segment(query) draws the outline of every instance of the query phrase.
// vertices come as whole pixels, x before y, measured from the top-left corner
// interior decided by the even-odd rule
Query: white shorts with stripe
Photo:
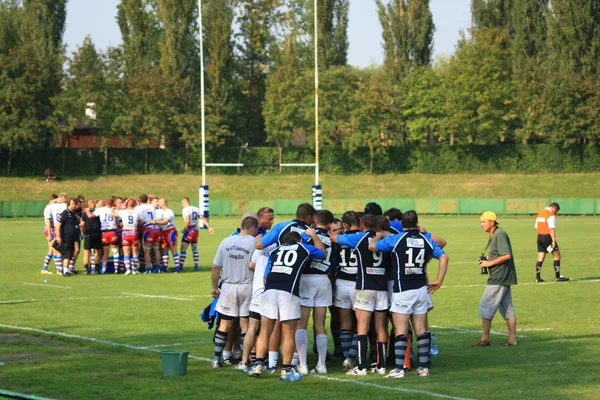
[[[335,280],[335,290],[333,302],[336,307],[344,309],[354,309],[354,305],[356,298],[356,282],[340,279]]]
[[[306,307],[330,307],[333,303],[333,297],[331,284],[328,275],[306,274],[301,276],[299,289],[300,299],[300,305]]]
[[[252,284],[237,284],[223,283],[220,291],[221,293],[216,308],[217,312],[226,316],[233,317],[249,317],[249,308],[252,295]]]
[[[261,301],[260,312],[261,316],[274,320],[280,319],[280,321],[284,321],[300,319],[301,314],[300,309],[300,298],[289,292],[275,289],[265,290],[262,296]]]

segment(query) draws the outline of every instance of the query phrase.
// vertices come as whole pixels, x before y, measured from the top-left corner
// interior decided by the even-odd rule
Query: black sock
[[[352,342],[352,333],[348,330],[341,330],[340,333],[340,339],[341,351],[343,352],[344,356],[344,357],[348,357],[349,352]]]
[[[377,368],[385,368],[386,366],[386,360],[387,342],[377,342]]]
[[[283,370],[287,372],[291,372],[291,370],[294,366],[291,364],[283,364],[282,367]]]
[[[366,368],[366,364],[367,342],[367,335],[358,335],[358,340],[357,344],[358,348],[358,366],[359,370],[362,370]]]
[[[554,266],[556,280],[560,278],[560,260],[556,260],[554,262]]]
[[[536,278],[537,280],[541,279],[541,274],[542,266],[543,262],[541,261],[537,261],[536,266]]]

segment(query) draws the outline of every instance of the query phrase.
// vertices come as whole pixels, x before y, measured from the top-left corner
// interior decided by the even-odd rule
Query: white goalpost
[[[208,219],[210,215],[210,205],[209,186],[206,181],[206,167],[244,167],[253,165],[240,163],[206,163],[205,130],[205,107],[204,84],[204,66],[203,43],[202,2],[202,0],[198,0],[198,9],[199,11],[198,20],[200,36],[200,59],[201,127],[202,184],[199,187],[199,206],[201,214]],[[319,183],[319,110],[318,94],[319,90],[318,69],[318,46],[317,7],[318,0],[314,0],[314,43],[315,75],[315,163],[286,163],[276,164],[276,166],[285,167],[302,167],[315,168],[315,183],[312,187],[312,201],[314,208],[318,211],[322,210],[322,187]]]

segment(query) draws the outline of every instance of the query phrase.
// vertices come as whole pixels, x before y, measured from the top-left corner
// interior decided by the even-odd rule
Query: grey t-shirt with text
[[[254,272],[248,268],[248,264],[251,259],[252,255],[255,250],[255,238],[252,236],[243,236],[238,235],[231,236],[223,240],[220,244],[212,264],[222,267],[222,273],[221,280],[226,283],[232,283],[236,284],[243,283],[247,283],[251,284],[253,280]]]

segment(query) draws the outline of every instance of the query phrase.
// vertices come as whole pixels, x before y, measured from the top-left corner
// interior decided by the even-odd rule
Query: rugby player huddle
[[[426,314],[434,307],[430,295],[442,286],[448,264],[448,257],[442,249],[447,242],[419,227],[417,212],[392,209],[383,214],[380,206],[369,202],[363,212],[347,211],[339,220],[327,209],[317,213],[309,203],[298,205],[295,220],[273,225],[273,209],[263,208],[255,215],[244,215],[239,233],[223,240],[213,261],[212,280],[212,296],[218,298],[216,305],[219,319],[214,338],[215,348],[214,369],[232,363],[229,350],[224,357],[224,348],[229,347],[239,324],[241,360],[237,367],[253,377],[276,370],[280,345],[282,356],[281,381],[295,380],[310,372],[307,363],[308,342],[307,325],[312,310],[314,338],[318,361],[311,374],[326,374],[328,338],[325,329],[326,312],[329,307],[333,321],[339,321],[333,333],[336,350],[334,355],[344,356],[343,366],[348,375],[365,376],[369,371],[390,378],[403,378],[406,371],[411,369],[411,339],[415,334],[418,359],[417,376],[429,376],[431,335]],[[428,281],[426,266],[431,258],[440,260],[436,280]],[[389,342],[394,366],[390,371],[385,368]],[[367,366],[367,345],[369,341],[374,362]],[[392,333],[388,336],[388,324],[392,322]]]
[[[209,229],[210,235],[215,233],[208,222],[201,214],[199,209],[191,205],[187,196],[181,200],[184,223],[180,253],[177,247],[178,232],[175,226],[175,215],[168,207],[167,199],[141,194],[138,199],[111,196],[104,200],[88,200],[84,206],[85,199],[82,195],[69,199],[65,193],[53,195],[44,210],[44,233],[48,243],[48,251],[44,259],[41,274],[54,274],[47,269],[52,258],[56,266],[56,273],[65,276],[70,276],[78,272],[75,266],[83,238],[83,254],[84,274],[102,274],[123,272],[127,275],[168,272],[169,251],[173,256],[174,272],[181,272],[185,263],[188,245],[192,250],[195,270],[199,269],[199,256],[197,248],[198,230],[199,220]],[[66,220],[68,216],[74,227],[69,232]],[[76,235],[72,230],[77,229]]]

